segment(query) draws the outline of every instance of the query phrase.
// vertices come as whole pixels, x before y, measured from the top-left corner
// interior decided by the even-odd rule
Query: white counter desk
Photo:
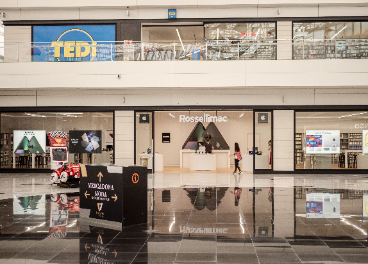
[[[216,157],[216,168],[230,168],[230,159],[229,154],[230,156],[230,150],[213,150],[214,155],[212,155]],[[183,149],[185,150],[180,150],[180,168],[190,168],[190,160],[191,154],[195,154],[195,150],[189,150]],[[208,154],[202,154],[205,155],[210,155]]]
[[[197,154],[193,153],[191,154],[190,155],[190,170],[205,171],[212,170],[216,170],[216,155],[208,154]]]

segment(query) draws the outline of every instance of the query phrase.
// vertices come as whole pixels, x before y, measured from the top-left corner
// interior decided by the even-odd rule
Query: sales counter
[[[214,154],[197,154],[193,153],[191,154],[190,155],[190,170],[205,171],[207,171],[212,170],[210,171],[216,170],[216,155]]]
[[[207,156],[211,156],[210,155],[215,157],[216,168],[230,168],[230,150],[213,150],[213,155],[211,154],[195,154],[195,150],[191,150],[183,149],[185,150],[180,150],[180,168],[190,168],[191,166],[191,155],[193,154]]]

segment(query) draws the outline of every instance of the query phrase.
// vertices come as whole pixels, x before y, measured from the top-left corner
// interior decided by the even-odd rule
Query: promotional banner
[[[306,154],[340,154],[340,130],[306,130]]]
[[[58,131],[53,131],[48,133],[49,143],[50,141],[50,147],[66,147],[67,145],[67,141],[68,135],[66,132]]]
[[[368,153],[368,130],[363,130],[362,135],[362,152],[366,154]]]
[[[41,154],[45,153],[46,147],[46,131],[44,130],[15,130],[13,131],[14,149],[14,153],[19,154]]]
[[[340,218],[340,194],[318,193],[308,193],[306,196],[306,218]]]
[[[33,61],[110,61],[115,59],[115,50],[114,46],[115,42],[115,25],[55,25],[53,26],[33,26],[33,42],[32,55]]]
[[[51,160],[57,162],[67,162],[68,160],[68,155],[67,148],[65,147],[50,147]]]
[[[100,130],[70,130],[69,133],[69,153],[101,153],[101,137],[102,131]]]
[[[368,194],[363,194],[363,217],[368,217]]]

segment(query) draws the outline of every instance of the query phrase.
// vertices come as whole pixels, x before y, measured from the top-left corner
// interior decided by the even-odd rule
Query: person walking
[[[234,156],[235,164],[235,169],[233,173],[235,174],[238,168],[239,171],[239,174],[243,173],[242,172],[239,166],[239,162],[242,158],[241,149],[240,151],[239,144],[237,143],[235,143],[235,148],[232,155]]]

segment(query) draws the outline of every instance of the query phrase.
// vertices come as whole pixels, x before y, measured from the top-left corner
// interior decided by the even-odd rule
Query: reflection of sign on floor
[[[186,226],[180,226],[180,233],[200,233],[213,234],[222,233],[226,233],[228,232],[228,228],[198,228]]]

